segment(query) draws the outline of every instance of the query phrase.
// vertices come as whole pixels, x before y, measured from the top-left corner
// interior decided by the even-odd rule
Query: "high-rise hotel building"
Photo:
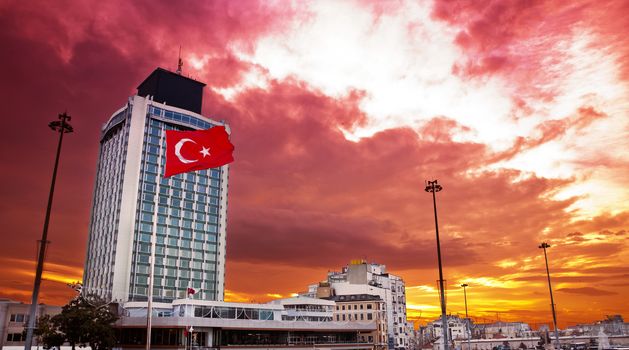
[[[138,92],[103,125],[100,137],[100,146],[93,200],[83,287],[86,293],[94,293],[108,300],[123,301],[142,301],[148,298],[151,238],[155,227],[156,244],[153,301],[168,301],[186,296],[188,286],[196,290],[195,299],[223,300],[226,244],[226,221],[228,178],[228,166],[181,174],[165,179],[163,175],[165,156],[165,131],[207,129],[224,123],[212,120],[201,115],[202,95],[205,84],[172,72],[158,68],[138,86]]]

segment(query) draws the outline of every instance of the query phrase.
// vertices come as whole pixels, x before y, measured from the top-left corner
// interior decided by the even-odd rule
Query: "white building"
[[[30,304],[26,304],[6,299],[0,299],[0,348],[15,346],[19,346],[23,347],[25,342],[25,330],[29,317]],[[55,306],[39,304],[36,311],[37,318],[44,315],[53,316],[60,313],[63,309],[59,306]],[[33,345],[39,346],[39,339],[35,336],[33,339]]]
[[[448,340],[451,342],[455,340],[461,340],[471,338],[470,327],[469,329],[468,321],[457,316],[451,315],[447,315],[448,329]],[[442,323],[442,318],[437,319],[428,323],[427,328],[431,333],[432,339],[441,338],[443,334]]]
[[[562,333],[566,335],[583,335],[598,336],[601,328],[606,335],[629,335],[629,323],[626,323],[621,315],[607,315],[605,319],[588,324],[579,324],[566,328]]]
[[[223,124],[200,115],[204,83],[158,68],[138,87],[138,93],[130,97],[125,105],[113,114],[102,127],[84,275],[84,291],[96,294],[108,300],[123,301],[142,301],[148,299],[149,274],[152,234],[156,236],[155,276],[153,294],[155,301],[169,301],[186,296],[187,287],[196,288],[195,298],[207,300],[223,300],[224,290],[228,166],[183,174],[163,179],[163,168],[165,157],[165,131],[206,129]]]
[[[375,322],[353,323],[332,321],[331,318],[324,321],[314,321],[307,319],[314,312],[320,312],[331,316],[334,302],[307,298],[290,298],[263,304],[235,303],[187,299],[179,299],[169,303],[153,303],[153,310],[156,316],[152,320],[152,345],[161,348],[181,349],[188,348],[217,348],[226,347],[230,349],[264,350],[290,347],[296,350],[305,350],[333,348],[340,350],[373,350],[373,344],[360,335],[372,332],[377,328]],[[118,330],[119,338],[119,349],[136,348],[145,344],[146,334],[146,312],[147,302],[126,302],[121,307],[121,317],[115,326]],[[286,319],[292,310],[296,312],[296,319]]]
[[[335,302],[329,300],[319,299],[301,296],[298,297],[274,300],[268,303],[270,304],[281,305],[283,309],[281,316],[281,320],[292,321],[303,321],[328,322],[333,320],[333,314],[335,306]]]
[[[488,339],[499,338],[514,338],[529,337],[534,335],[534,333],[528,324],[523,322],[507,322],[499,321],[492,323],[485,323],[475,324],[473,330],[474,334],[474,338]]]
[[[363,294],[379,296],[385,302],[388,336],[388,348],[393,349],[406,349],[409,345],[409,341],[412,336],[407,326],[405,285],[403,280],[397,276],[386,272],[386,265],[367,263],[362,260],[354,260],[349,265],[342,268],[341,272],[329,272],[324,288],[332,295],[354,295]],[[309,286],[309,291],[304,295],[323,297],[322,293],[318,292],[319,284]]]

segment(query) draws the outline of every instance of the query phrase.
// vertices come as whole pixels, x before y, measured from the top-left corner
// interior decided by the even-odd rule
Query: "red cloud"
[[[623,0],[558,2],[553,0],[530,1],[478,1],[468,0],[460,1],[436,0],[433,9],[433,17],[449,24],[459,32],[454,41],[464,52],[464,58],[454,65],[453,73],[466,78],[473,78],[496,74],[503,76],[514,90],[518,91],[516,99],[528,96],[545,101],[552,100],[557,92],[550,82],[561,79],[568,68],[560,65],[566,63],[565,45],[579,35],[586,34],[593,38],[587,47],[595,49],[602,55],[613,58],[614,63],[619,66],[619,78],[625,81],[629,80],[629,37],[623,34],[629,23],[626,15],[629,11],[629,4]]]
[[[560,138],[565,135],[569,129],[573,129],[579,131],[585,128],[596,120],[606,116],[604,113],[597,111],[592,107],[580,107],[577,111],[577,115],[568,117],[561,120],[548,120],[541,123],[537,126],[535,131],[536,137],[517,137],[513,146],[506,150],[495,155],[491,160],[495,162],[511,159],[524,151],[534,148],[543,144]]]

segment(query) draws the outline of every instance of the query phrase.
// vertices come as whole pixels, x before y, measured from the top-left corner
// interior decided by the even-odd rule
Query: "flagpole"
[[[151,249],[149,273],[148,299],[147,306],[147,327],[146,350],[150,350],[151,344],[152,311],[153,287],[155,261],[156,243],[156,236],[158,213],[159,200],[162,177],[162,167],[163,147],[165,130],[162,124],[161,131],[158,162],[156,193],[154,198],[153,218],[151,240]]]

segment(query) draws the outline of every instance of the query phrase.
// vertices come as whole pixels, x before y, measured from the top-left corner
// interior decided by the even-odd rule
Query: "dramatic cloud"
[[[601,296],[617,294],[618,293],[603,290],[591,287],[583,287],[581,288],[559,288],[558,291],[561,292],[579,294],[591,296]]]
[[[432,197],[424,191],[424,180],[438,178],[445,190],[436,194],[450,313],[463,311],[461,283],[467,283],[472,317],[546,322],[550,319],[544,257],[538,246],[543,240],[551,244],[548,255],[561,323],[593,321],[607,314],[629,312],[626,303],[629,257],[629,152],[629,51],[626,1],[528,2],[435,1],[271,3],[260,1],[166,2],[5,2],[0,5],[0,39],[4,54],[0,56],[5,135],[0,141],[0,162],[6,166],[0,176],[2,234],[0,296],[29,301],[37,242],[40,236],[57,138],[45,125],[67,109],[76,132],[65,137],[53,212],[42,302],[61,304],[75,293],[64,284],[82,277],[100,127],[156,66],[174,69],[181,46],[185,74],[206,83],[203,114],[231,124],[237,159],[230,168],[226,298],[235,301],[262,301],[302,291],[356,257],[382,263],[407,281],[409,314],[422,322],[439,314]]]

